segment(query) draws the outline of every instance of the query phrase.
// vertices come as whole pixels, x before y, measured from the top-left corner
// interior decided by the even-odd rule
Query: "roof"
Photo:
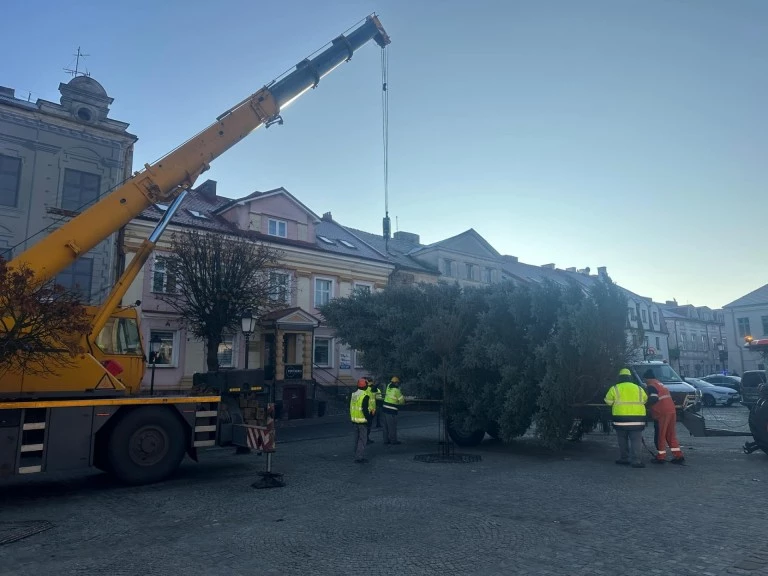
[[[427,250],[433,248],[439,248],[451,244],[466,237],[469,237],[475,240],[479,243],[495,258],[500,258],[501,256],[492,245],[491,245],[476,231],[472,227],[470,229],[456,235],[433,243],[428,245],[421,245],[414,249],[413,252],[417,252]]]
[[[418,261],[408,255],[422,246],[421,245],[407,240],[391,238],[386,243],[383,236],[348,227],[344,227],[348,232],[358,239],[374,249],[380,254],[388,256],[388,260],[395,264],[398,268],[409,270],[435,274],[439,272],[429,265]]]
[[[722,308],[727,308],[744,306],[755,305],[768,304],[768,284],[765,285],[726,305]]]
[[[240,199],[235,200],[210,193],[207,189],[215,183],[207,181],[196,188],[189,191],[171,220],[170,225],[226,234],[238,234],[252,240],[298,247],[354,257],[386,263],[391,262],[386,256],[360,240],[338,223],[318,219],[315,224],[316,238],[314,242],[277,237],[251,230],[242,230],[221,215],[228,209],[245,203]],[[159,207],[167,204],[151,205],[139,215],[136,219],[158,222],[166,211]],[[248,198],[262,197],[267,194],[277,193],[284,194],[292,201],[296,201],[303,209],[309,210],[284,189],[280,188],[266,193],[252,193]],[[327,237],[333,244],[322,241],[319,236]],[[343,244],[341,240],[345,241],[349,246]]]
[[[245,204],[256,198],[264,198],[279,195],[287,196],[291,200],[313,219],[316,222],[320,220],[319,216],[316,214],[283,187],[279,187],[265,192],[255,191],[242,198],[232,199],[217,209],[217,213],[222,213],[232,207]]]

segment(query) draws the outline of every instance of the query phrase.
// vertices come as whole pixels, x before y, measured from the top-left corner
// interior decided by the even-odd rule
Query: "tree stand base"
[[[285,487],[285,482],[283,479],[283,474],[270,472],[260,472],[259,474],[261,478],[252,484],[251,487],[257,489],[263,489]]]

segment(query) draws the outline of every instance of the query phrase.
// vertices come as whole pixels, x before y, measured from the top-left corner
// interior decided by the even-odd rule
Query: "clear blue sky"
[[[627,288],[655,299],[718,307],[768,282],[765,262],[768,148],[768,0],[477,0],[380,0],[283,0],[279,2],[170,0],[111,3],[44,0],[35,4],[7,2],[0,29],[6,51],[0,83],[45,99],[58,100],[57,87],[78,44],[88,53],[87,68],[115,99],[111,116],[128,122],[138,137],[134,167],[153,161],[211,122],[218,114],[288,68],[370,12],[376,11],[393,39],[390,49],[390,215],[398,217],[400,229],[421,234],[422,242],[433,242],[473,227],[501,251],[533,264],[555,263],[560,267],[607,266],[612,277]],[[371,43],[285,112],[285,126],[257,132],[218,160],[206,176],[218,180],[220,193],[237,198],[252,191],[284,186],[320,214],[329,210],[344,224],[377,232],[383,215],[379,49]]]

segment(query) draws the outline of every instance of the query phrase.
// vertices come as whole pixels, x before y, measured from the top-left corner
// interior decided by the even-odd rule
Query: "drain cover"
[[[453,454],[445,455],[438,453],[432,454],[415,455],[413,460],[426,463],[472,463],[481,461],[481,456],[477,455],[463,454]]]
[[[47,521],[22,521],[18,522],[0,522],[0,545],[12,543],[23,539],[33,535],[47,530],[53,528],[53,524]]]

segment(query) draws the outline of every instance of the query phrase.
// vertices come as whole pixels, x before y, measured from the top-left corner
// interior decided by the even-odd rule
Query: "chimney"
[[[196,188],[194,191],[205,199],[209,201],[215,201],[217,196],[216,192],[217,188],[217,182],[214,180],[208,179]]]
[[[507,263],[518,263],[518,257],[510,255],[503,255],[503,261]]]
[[[671,300],[667,300],[665,303],[666,305],[671,306],[677,306],[677,302],[675,300],[669,301]]]
[[[13,88],[3,87],[5,86],[0,86],[0,96],[5,96],[13,98],[15,97],[15,91]]]
[[[599,278],[600,277],[607,278],[608,276],[607,271],[607,267],[603,266],[597,268]]]
[[[590,275],[591,268],[590,267],[586,267],[583,271],[584,274],[588,276]]]
[[[549,263],[547,264],[541,265],[542,268],[554,270],[555,268],[555,264],[553,263]]]
[[[402,231],[396,231],[393,236],[394,239],[411,243],[416,244],[420,244],[420,236],[416,234]]]
[[[332,213],[329,211],[322,215],[322,220],[328,222],[333,222]]]
[[[565,271],[570,272],[575,272],[577,271],[576,267],[569,267],[565,269],[567,270]]]

